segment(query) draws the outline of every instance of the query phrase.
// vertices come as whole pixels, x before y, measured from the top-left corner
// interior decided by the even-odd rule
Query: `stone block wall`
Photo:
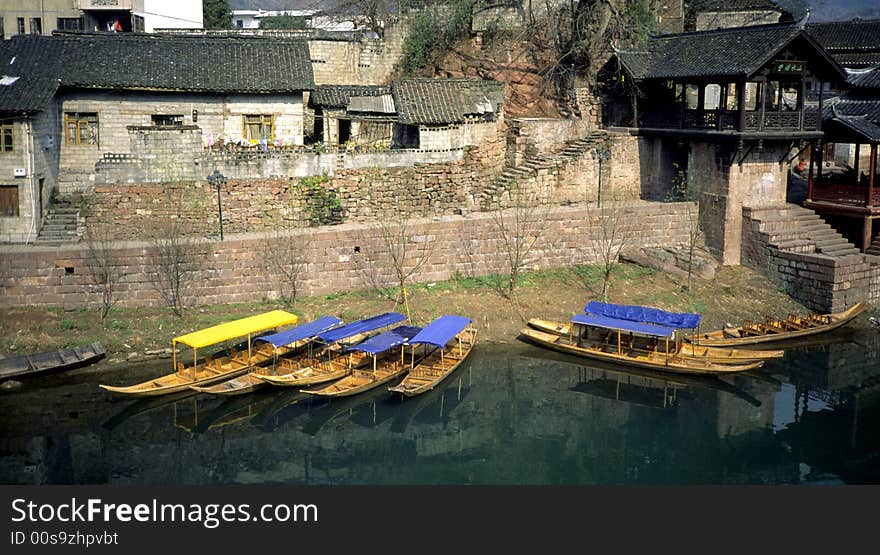
[[[91,285],[85,245],[60,249],[11,247],[0,252],[0,284],[4,293],[0,298],[0,308],[19,306],[60,306],[68,308],[98,305],[100,297]],[[307,229],[291,232],[293,238],[306,238],[304,256],[308,263],[299,285],[303,294],[312,295],[367,288],[373,282],[369,276],[374,270],[375,283],[391,284],[387,255],[371,224],[345,224],[338,226]],[[224,242],[199,240],[195,256],[198,267],[185,294],[187,305],[277,299],[280,293],[280,280],[266,268],[267,244],[274,236],[250,235],[228,236]],[[457,275],[477,276],[500,272],[503,268],[502,238],[490,214],[472,214],[411,221],[409,236],[413,253],[420,244],[429,243],[430,259],[415,281],[426,282],[449,279]],[[577,263],[591,263],[599,259],[591,244],[602,233],[597,224],[600,211],[581,207],[566,207],[553,209],[546,217],[542,235],[531,256],[530,269],[564,267]],[[631,227],[634,247],[680,244],[685,241],[686,231],[675,204],[634,203],[621,208],[631,213],[625,220]],[[151,266],[148,243],[121,243],[114,252],[123,276],[117,288],[119,303],[124,306],[160,305],[160,298],[150,281]]]
[[[303,175],[320,177],[323,162],[330,164],[326,173],[331,179],[319,185],[333,198],[338,199],[342,217],[347,222],[373,221],[401,209],[420,216],[460,214],[478,210],[482,186],[500,172],[502,140],[497,138],[480,147],[461,151],[430,153],[414,151],[345,155],[340,162],[335,154],[301,156],[318,160],[316,169]],[[86,222],[111,222],[119,239],[134,239],[155,223],[174,217],[181,208],[188,226],[196,236],[215,235],[219,229],[216,191],[205,180],[213,167],[230,177],[248,172],[240,166],[224,166],[215,159],[209,159],[197,166],[202,173],[189,179],[155,183],[128,183],[112,180],[95,186],[93,195],[87,196]],[[309,226],[312,219],[306,208],[314,194],[303,190],[296,173],[260,174],[266,167],[265,161],[257,160],[253,174],[229,179],[222,191],[224,231],[232,233],[275,229],[282,225]],[[102,168],[102,178],[123,176],[122,172],[135,166],[122,161]],[[430,155],[436,155],[438,162],[430,163]]]
[[[331,84],[357,84],[376,85],[389,83],[395,67],[402,55],[404,41],[408,33],[408,16],[404,15],[400,20],[386,27],[384,40],[372,39],[348,40],[310,39],[309,46],[315,85]]]
[[[710,251],[726,265],[739,265],[741,256],[740,252],[742,221],[742,210],[744,206],[757,207],[785,203],[788,167],[780,162],[788,145],[767,142],[762,149],[753,148],[736,154],[730,145],[693,141],[690,146],[687,169],[690,186],[701,193],[700,201],[702,228]],[[741,163],[733,160],[733,156],[744,157]]]
[[[742,222],[742,263],[760,272],[785,289],[788,294],[806,306],[818,312],[836,312],[844,310],[858,302],[867,301],[877,302],[880,298],[880,258],[860,254],[841,257],[832,257],[818,253],[789,252],[773,247],[760,232],[760,219],[752,208],[744,208]],[[772,211],[762,210],[763,215],[772,215]]]

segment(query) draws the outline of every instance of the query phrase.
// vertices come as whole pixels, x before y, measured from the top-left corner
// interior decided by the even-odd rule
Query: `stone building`
[[[497,134],[499,125],[503,122],[504,85],[498,81],[465,78],[443,79],[410,78],[393,81],[391,88],[398,116],[394,131],[393,143],[398,147],[428,150],[445,150],[480,144]]]
[[[17,115],[8,123],[13,145],[3,156],[2,167],[17,170],[0,178],[7,182],[4,203],[6,212],[17,201],[9,186],[17,187],[18,216],[6,216],[30,220],[2,223],[0,240],[21,240],[40,223],[40,206],[56,189],[63,193],[84,190],[93,186],[96,165],[108,151],[120,156],[136,156],[144,151],[144,129],[155,131],[149,137],[161,136],[177,145],[182,139],[190,149],[217,148],[233,144],[242,149],[292,148],[303,144],[303,94],[315,86],[306,42],[297,40],[255,37],[222,37],[126,34],[84,34],[15,36],[3,49],[5,94],[0,95],[0,112]]]
[[[805,81],[813,76],[821,82],[837,82],[846,79],[842,68],[797,24],[781,24],[667,35],[651,38],[645,50],[619,52],[612,64],[618,64],[616,86],[627,93],[627,99],[606,112],[608,125],[624,125],[637,128],[638,136],[646,138],[647,151],[642,153],[642,164],[656,168],[659,180],[673,181],[675,167],[682,169],[692,187],[698,190],[707,245],[726,264],[740,264],[742,208],[784,203],[786,199],[789,157],[807,142],[822,139],[821,105],[812,108],[806,101]]]
[[[310,97],[309,105],[315,112],[317,137],[319,130],[323,143],[330,146],[351,145],[382,145],[394,148],[429,150],[449,150],[478,145],[497,135],[503,118],[504,85],[498,81],[466,78],[442,79],[408,78],[393,81],[390,86],[350,85],[319,85]]]

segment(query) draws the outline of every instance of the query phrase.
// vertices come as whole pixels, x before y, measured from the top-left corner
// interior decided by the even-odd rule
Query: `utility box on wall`
[[[24,168],[15,168],[14,171],[14,176],[17,177],[25,177],[26,175],[26,169]]]

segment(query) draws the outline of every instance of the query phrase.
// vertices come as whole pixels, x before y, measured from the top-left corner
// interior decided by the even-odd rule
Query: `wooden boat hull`
[[[362,372],[354,373],[320,390],[302,390],[302,392],[312,395],[327,397],[343,397],[355,395],[381,386],[399,377],[407,372],[408,368],[403,365],[399,365],[399,367],[392,371],[387,371],[377,370],[378,376],[372,372]],[[365,374],[374,374],[373,376],[365,376]]]
[[[721,347],[713,347],[702,345],[695,345],[691,343],[683,343],[679,352],[680,356],[722,364],[739,364],[775,358],[781,358],[785,355],[783,350],[758,350],[736,349]],[[529,320],[528,325],[540,331],[560,335],[568,335],[570,330],[570,324],[534,318]]]
[[[668,359],[660,353],[626,353],[622,354],[605,352],[597,348],[586,348],[568,344],[566,336],[543,332],[529,328],[521,329],[521,335],[528,340],[540,346],[563,352],[597,360],[630,366],[684,374],[718,375],[731,374],[757,368],[763,365],[763,361],[740,364],[719,364],[680,357],[670,356]]]
[[[198,372],[195,380],[188,376],[189,370],[184,371],[185,376],[178,373],[169,374],[164,376],[129,386],[118,386],[98,385],[103,389],[115,393],[141,397],[162,395],[180,392],[189,389],[193,386],[206,386],[237,377],[247,372],[250,367],[246,366],[242,368],[199,377],[204,371]]]
[[[266,386],[268,384],[260,378],[258,374],[251,372],[213,385],[205,386],[197,386],[193,385],[189,386],[192,390],[202,393],[218,395],[231,396],[248,394],[256,391]]]
[[[789,331],[773,332],[767,331],[763,334],[749,335],[743,335],[743,327],[732,328],[703,333],[686,338],[689,342],[702,346],[734,346],[783,341],[815,335],[836,329],[848,323],[868,309],[867,304],[859,303],[846,311],[820,316],[828,319],[828,323],[820,323],[804,329],[794,329]],[[811,321],[811,317],[802,317],[802,318],[779,320],[770,323],[773,327],[782,330],[792,326],[806,325]],[[767,328],[767,323],[758,325]]]
[[[107,354],[104,348],[98,341],[87,345],[28,355],[21,355],[0,360],[0,380],[36,375],[65,370],[88,365],[101,359]]]
[[[275,376],[271,375],[264,375],[260,377],[265,383],[276,386],[289,387],[314,385],[324,383],[342,378],[346,376],[350,373],[350,369],[347,368],[326,372],[310,366],[302,369],[295,374],[279,375]]]
[[[471,341],[467,348],[459,355],[454,352],[454,348],[443,358],[450,359],[447,366],[442,366],[438,350],[434,352],[409,371],[405,378],[397,385],[387,390],[409,397],[417,396],[432,390],[455,372],[460,365],[465,361],[472,351],[475,338],[475,332],[471,332]]]

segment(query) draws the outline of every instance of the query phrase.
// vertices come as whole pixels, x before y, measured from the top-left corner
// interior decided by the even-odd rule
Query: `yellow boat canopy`
[[[182,343],[196,349],[215,344],[231,339],[242,337],[289,324],[295,324],[298,319],[296,315],[280,310],[276,310],[221,324],[174,338],[173,343]]]

